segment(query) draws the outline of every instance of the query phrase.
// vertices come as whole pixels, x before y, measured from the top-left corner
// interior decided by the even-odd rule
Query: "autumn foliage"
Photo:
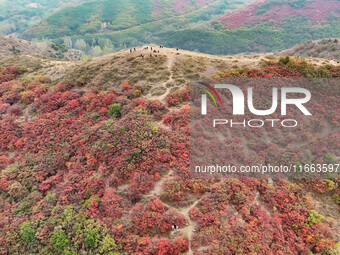
[[[64,254],[157,254],[161,255],[184,254],[189,248],[199,254],[329,254],[335,250],[336,240],[332,224],[313,211],[316,203],[312,197],[324,196],[338,207],[340,203],[340,179],[326,180],[317,179],[313,180],[220,179],[190,179],[190,124],[189,89],[183,89],[167,96],[167,104],[157,100],[149,100],[133,96],[134,86],[123,82],[121,91],[79,91],[64,83],[53,84],[48,77],[39,77],[24,81],[19,79],[24,72],[19,68],[9,67],[0,70],[0,254]],[[316,69],[294,60],[289,59],[258,69],[247,69],[220,74],[229,77],[304,77],[308,76],[339,77],[340,71],[336,67]],[[258,148],[259,154],[274,162],[278,160],[276,156],[295,137],[279,136],[272,144],[268,144],[249,132],[244,134],[252,154]],[[339,151],[339,133],[331,133],[325,141],[312,130],[300,134],[313,139],[314,145],[309,153],[323,158],[328,150]],[[241,137],[231,137],[231,141],[226,141],[229,149],[226,153],[231,159],[243,158],[245,153]],[[109,107],[114,104],[120,104],[120,114],[109,114]],[[162,185],[159,194],[152,193],[160,181]],[[328,114],[336,125],[336,112]],[[191,231],[191,240],[187,239],[186,231]],[[172,229],[174,223],[180,228],[177,232]],[[326,155],[326,160],[333,160],[332,155]],[[171,170],[173,176],[168,176],[161,182]],[[289,158],[297,155],[284,155]],[[190,228],[186,229],[190,219]]]

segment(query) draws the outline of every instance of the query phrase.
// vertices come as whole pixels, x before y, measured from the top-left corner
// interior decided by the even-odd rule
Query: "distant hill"
[[[177,38],[173,38],[173,34],[188,29],[190,37],[196,29],[203,31],[214,31],[214,27],[212,21],[222,15],[253,1],[253,0],[199,0],[194,1],[180,0],[173,1],[157,0],[129,1],[117,0],[99,0],[85,3],[77,6],[67,6],[53,13],[24,33],[23,38],[30,40],[37,40],[48,39],[63,43],[67,39],[67,44],[71,45],[75,48],[87,51],[88,54],[93,55],[92,51],[95,46],[100,46],[101,49],[107,48],[116,51],[126,48],[155,42],[160,44],[205,52],[215,53],[222,52],[223,49],[214,52],[210,51],[194,37],[189,38],[189,40],[181,35]],[[185,44],[194,41],[199,44],[195,48]],[[181,42],[174,41],[178,39]]]
[[[340,61],[340,39],[324,39],[320,40],[314,41],[309,41],[305,43],[301,44],[298,45],[290,49],[282,51],[281,54],[286,55],[294,56],[309,57],[325,58],[326,59]]]
[[[74,59],[79,60],[82,56],[82,52],[78,50],[69,49],[64,46],[57,43],[41,42],[32,42],[17,38],[13,36],[0,35],[0,57],[13,55],[14,54],[27,53],[41,55],[50,57],[54,58],[65,59]]]
[[[241,8],[225,15],[224,15],[217,20],[227,29],[231,29],[233,30],[241,27],[257,25],[262,22],[271,22],[277,24],[280,28],[280,24],[290,17],[298,16],[302,16],[313,26],[330,24],[335,19],[339,16],[340,1],[336,0],[258,0],[243,8]]]
[[[74,6],[67,6],[52,14],[25,33],[25,37],[29,38],[33,37],[38,38],[56,38],[64,36],[68,36],[114,32],[123,30],[173,17],[180,16],[191,13],[196,10],[206,7],[215,2],[223,2],[221,1],[211,0],[189,1],[184,0],[166,1],[144,0],[100,0],[96,1],[86,2],[80,5]],[[197,23],[202,17],[197,17]]]
[[[32,26],[42,18],[48,15],[54,11],[68,4],[75,4],[80,3],[85,1],[83,0],[60,0],[56,1],[44,0],[0,0],[0,34],[10,34],[14,33],[19,34],[25,31]]]
[[[340,21],[339,12],[340,2],[336,0],[286,0],[282,1],[274,0],[261,0],[257,1],[249,0],[201,0],[192,1],[178,0],[171,2],[163,0],[128,1],[118,0],[101,0],[88,2],[76,6],[67,6],[56,11],[36,24],[24,33],[24,38],[31,40],[49,39],[60,43],[64,43],[70,48],[80,49],[93,56],[97,56],[127,48],[150,43],[162,44],[169,47],[214,54],[227,54],[273,52],[280,51],[309,40],[315,40],[332,37],[340,37]]]

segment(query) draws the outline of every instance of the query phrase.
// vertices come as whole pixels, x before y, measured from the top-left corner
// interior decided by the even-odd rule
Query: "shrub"
[[[95,202],[100,203],[101,201],[100,197],[98,196],[91,196],[90,198],[85,201],[84,206],[87,208],[89,208],[92,201],[97,201]]]
[[[30,221],[25,221],[20,227],[20,235],[22,240],[27,244],[29,244],[34,240],[35,236],[35,232],[32,227]]]
[[[62,229],[58,230],[52,235],[52,243],[55,250],[60,251],[64,250],[69,244],[69,240],[67,235],[64,230],[60,230]]]
[[[93,120],[94,118],[94,120],[99,118],[100,117],[99,113],[95,112],[94,112],[91,117]]]
[[[328,153],[324,155],[324,158],[326,162],[332,164],[336,164],[337,162],[337,161],[331,153]]]
[[[104,125],[105,125],[106,130],[111,131],[113,130],[115,123],[115,121],[111,119],[110,119],[106,121]]]
[[[122,89],[125,90],[130,90],[131,88],[130,84],[127,82],[123,82],[121,85]]]
[[[306,220],[306,224],[309,226],[311,226],[319,223],[323,221],[324,217],[323,215],[319,214],[314,210],[310,210],[309,213],[308,218]]]
[[[34,95],[33,91],[24,91],[21,96],[21,100],[25,103],[28,104],[33,102],[34,100],[35,95]]]
[[[142,91],[140,90],[135,90],[135,94],[134,92],[135,97],[140,97],[142,95]]]
[[[94,229],[90,231],[89,230],[88,234],[87,234],[85,239],[85,243],[92,248],[93,248],[97,247],[99,242],[100,236],[100,234],[97,229]]]
[[[57,199],[56,194],[51,192],[47,192],[49,193],[44,197],[46,198],[44,198],[47,203],[54,203]]]
[[[152,132],[155,134],[158,134],[159,131],[157,126],[155,126],[152,128]]]
[[[109,109],[109,114],[112,115],[119,116],[121,113],[121,105],[117,103],[115,104],[113,104],[109,106],[108,111]]]
[[[79,77],[76,81],[76,83],[80,86],[82,86],[86,84],[87,80],[87,79],[86,75],[83,75]]]
[[[107,254],[108,252],[112,252],[113,250],[117,248],[117,246],[114,239],[108,235],[106,235],[101,243],[101,245],[100,252],[104,254]]]
[[[178,90],[173,93],[169,94],[166,98],[169,107],[170,106],[176,106],[182,104],[183,102],[187,102],[190,101],[190,92],[188,88],[183,89],[179,90]]]
[[[12,106],[8,109],[8,113],[15,116],[20,115],[22,111],[20,107],[18,105],[14,105]]]

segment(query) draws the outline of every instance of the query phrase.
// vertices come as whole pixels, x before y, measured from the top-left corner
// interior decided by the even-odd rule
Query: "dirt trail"
[[[167,54],[167,52],[165,48],[162,48],[161,47],[159,55],[164,55],[164,53],[166,53],[165,55],[167,56],[168,60],[166,64],[166,68],[169,70],[170,74],[170,78],[164,82],[153,88],[159,87],[163,87],[166,88],[166,92],[163,95],[159,96],[153,96],[149,94],[148,97],[152,99],[157,99],[165,102],[166,96],[170,93],[171,89],[172,88],[167,87],[166,84],[174,82],[172,69],[174,64],[176,60],[176,55],[172,54]],[[155,47],[157,46],[152,46]],[[164,49],[164,51],[162,50]]]
[[[162,178],[161,179],[161,180],[156,183],[153,189],[154,190],[151,190],[148,196],[155,196],[160,197],[162,191],[162,187],[164,183],[168,178],[168,177],[172,176],[173,172],[173,170],[171,170]]]
[[[247,66],[255,67],[259,67],[266,61],[277,61],[281,56],[275,53],[271,53],[252,55],[211,55],[203,53],[184,50],[180,49],[159,47],[159,45],[149,44],[147,49],[144,47],[140,47],[132,48],[132,52],[128,49],[96,58],[94,58],[87,63],[89,65],[95,65],[100,62],[104,63],[116,58],[119,59],[124,58],[128,59],[132,57],[136,58],[140,58],[141,54],[144,54],[145,60],[149,58],[156,58],[156,56],[165,56],[167,60],[162,67],[169,72],[169,76],[158,82],[147,84],[153,87],[145,97],[152,100],[158,100],[165,102],[166,97],[174,88],[178,88],[177,80],[184,80],[188,81],[188,72],[185,68],[191,68],[202,77],[210,77],[226,70],[233,70]],[[192,66],[183,66],[183,73],[176,74],[178,67],[187,60],[193,62]],[[308,59],[308,62],[318,65],[322,62],[320,59]],[[157,53],[153,52],[155,49]]]
[[[192,249],[191,246],[193,233],[195,232],[196,224],[195,222],[190,219],[189,211],[193,208],[198,204],[199,200],[197,200],[194,204],[188,207],[180,209],[179,212],[184,215],[187,220],[188,225],[186,227],[179,230],[182,234],[183,235],[187,235],[189,242],[189,249],[188,253],[189,255],[193,255],[194,254]]]
[[[196,224],[195,222],[191,220],[189,215],[189,211],[197,205],[200,200],[199,199],[195,201],[195,203],[187,207],[181,208],[177,208],[165,203],[167,207],[172,209],[185,216],[187,223],[186,227],[177,230],[173,230],[180,232],[182,235],[187,237],[189,241],[189,249],[188,253],[189,255],[193,255],[194,254],[191,248],[191,243],[193,234],[195,230]],[[146,197],[150,197],[155,196],[159,198],[161,195],[162,189],[164,182],[170,178],[171,178],[172,174],[173,174],[173,170],[171,170],[164,176],[163,176],[161,180],[156,183],[153,189],[153,191],[152,189]]]

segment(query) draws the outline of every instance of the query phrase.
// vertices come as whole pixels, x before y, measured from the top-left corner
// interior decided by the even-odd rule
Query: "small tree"
[[[94,46],[96,47],[92,48],[91,52],[93,57],[94,56],[96,57],[102,55],[102,51],[101,47],[97,45],[98,46]]]
[[[309,226],[311,226],[319,223],[323,221],[324,217],[323,215],[319,214],[314,210],[310,210],[309,213],[308,218],[306,220],[306,224]]]
[[[112,252],[118,247],[114,240],[110,235],[106,235],[101,243],[100,252],[104,254],[107,254],[108,252]]]
[[[100,234],[98,230],[96,229],[92,229],[94,230],[89,231],[85,239],[85,243],[92,248],[93,248],[97,247],[99,242],[100,236]]]
[[[21,238],[26,244],[30,244],[34,239],[35,235],[35,231],[33,229],[30,221],[25,221],[20,227],[20,234]]]
[[[112,115],[119,116],[121,113],[121,105],[117,103],[115,104],[113,104],[109,106],[108,111],[109,109],[109,114]]]
[[[64,230],[62,230],[60,229],[55,232],[52,237],[52,242],[53,246],[56,250],[57,251],[61,251],[65,249],[69,244],[69,240],[67,235]]]

